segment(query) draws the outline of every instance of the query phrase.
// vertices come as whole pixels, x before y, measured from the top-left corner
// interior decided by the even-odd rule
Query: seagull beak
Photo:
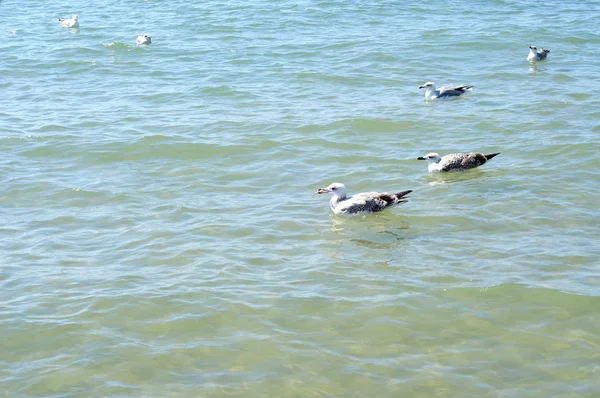
[[[330,190],[325,188],[321,188],[317,190],[311,197],[315,197],[313,196],[320,194],[329,193],[332,191]]]
[[[422,85],[418,87],[420,88],[419,89],[425,88],[427,86]]]
[[[417,160],[426,160],[426,158],[424,157],[418,157]]]
[[[530,49],[532,49],[532,46],[529,46]]]

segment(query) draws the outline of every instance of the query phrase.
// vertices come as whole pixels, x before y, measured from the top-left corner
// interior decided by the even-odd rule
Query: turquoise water
[[[600,130],[598,2],[435,1],[407,3],[389,1],[207,2],[110,1],[69,3],[0,1],[0,150],[0,291],[2,334],[0,354],[0,395],[14,397],[197,397],[399,397],[600,397],[600,292],[599,259]],[[345,182],[350,192],[414,190],[408,204],[374,215],[345,220],[330,215],[328,198],[311,194],[332,182]],[[459,151],[502,152],[482,168],[459,174],[431,176],[417,158],[433,150],[442,154]],[[456,100],[426,103],[418,87],[427,81],[474,85],[474,91]],[[526,61],[529,44],[551,49],[547,61],[532,66]],[[61,29],[56,18],[79,14],[80,30]],[[150,33],[153,45],[136,48],[135,35]]]

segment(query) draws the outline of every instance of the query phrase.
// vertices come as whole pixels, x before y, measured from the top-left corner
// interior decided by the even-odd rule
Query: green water
[[[113,1],[63,3],[0,1],[3,26],[0,33],[0,186],[0,397],[600,397],[600,244],[598,198],[600,191],[600,132],[598,2],[429,1],[424,3],[296,1],[189,2]],[[345,183],[350,192],[414,190],[407,204],[375,215],[344,220],[329,213],[328,197],[310,195],[333,181]],[[432,152],[502,152],[482,168],[459,174],[431,175],[417,157]],[[418,87],[427,81],[474,85],[474,91],[456,100],[427,103]],[[532,66],[526,61],[529,44],[551,49],[547,61]],[[55,19],[79,13],[80,30],[62,29]],[[135,47],[135,35],[151,34],[152,46]]]

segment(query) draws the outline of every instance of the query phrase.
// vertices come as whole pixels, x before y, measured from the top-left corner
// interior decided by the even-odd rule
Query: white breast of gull
[[[346,195],[346,187],[340,183],[331,183],[328,187],[318,189],[313,195],[328,193],[332,194],[330,205],[332,211],[337,215],[345,216],[349,217],[362,215],[370,213],[375,213],[396,205],[407,202],[407,200],[404,200],[405,196],[412,192],[412,190],[408,190],[396,193],[387,193],[369,192],[361,193],[348,197]]]
[[[69,28],[75,28],[79,27],[78,19],[78,15],[74,15],[70,18],[60,18],[58,19],[59,23],[62,27]]]
[[[419,160],[427,160],[428,164],[428,172],[452,172],[468,170],[481,166],[500,153],[496,153],[485,155],[479,152],[473,152],[471,153],[456,153],[445,155],[444,157],[440,157],[438,153],[430,153],[424,156],[416,158]]]
[[[150,45],[151,43],[151,36],[144,34],[145,35],[140,35],[136,36],[136,44],[139,45]]]
[[[446,85],[440,88],[441,89],[436,89],[436,86],[434,82],[428,81],[419,87],[419,89],[425,89],[425,100],[431,100],[457,97],[467,92],[472,90],[473,86],[458,86]]]
[[[528,62],[529,61],[540,61],[546,59],[547,55],[547,54],[551,51],[543,48],[542,49],[538,51],[536,46],[529,46],[529,53],[527,57]]]

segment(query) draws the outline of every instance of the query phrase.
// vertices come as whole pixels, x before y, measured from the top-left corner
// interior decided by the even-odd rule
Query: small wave
[[[134,47],[132,46],[124,43],[118,42],[112,42],[108,43],[104,43],[103,46],[106,47],[113,49],[130,49]]]

